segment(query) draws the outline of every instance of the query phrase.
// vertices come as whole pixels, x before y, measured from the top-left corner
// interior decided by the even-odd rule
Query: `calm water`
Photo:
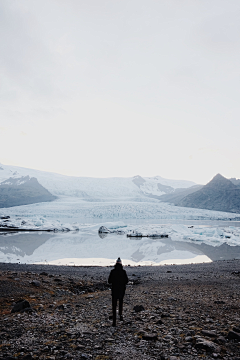
[[[158,239],[143,238],[141,239],[127,238],[126,235],[120,235],[112,234],[99,236],[96,228],[92,231],[90,227],[84,231],[65,233],[21,233],[8,234],[0,233],[0,262],[39,263],[65,265],[109,265],[115,262],[115,260],[119,255],[123,260],[124,264],[138,265],[163,264],[182,264],[213,261],[227,259],[240,258],[240,246],[230,246],[224,243],[213,246],[206,243],[199,243],[180,241],[174,241],[170,238]],[[164,221],[134,220],[130,222],[135,225],[142,224],[176,224],[214,226],[215,227],[240,226],[240,222],[207,221],[182,221],[170,220]],[[89,221],[89,219],[85,219],[85,223],[99,223],[99,221]]]

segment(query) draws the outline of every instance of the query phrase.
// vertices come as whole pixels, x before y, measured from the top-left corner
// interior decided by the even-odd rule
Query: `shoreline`
[[[136,266],[124,266],[124,269],[129,273],[134,272],[135,276],[139,276],[144,281],[149,281],[149,274],[151,274],[151,280],[158,281],[161,277],[161,280],[168,278],[167,274],[178,274],[179,281],[185,279],[191,280],[195,279],[196,275],[203,277],[205,279],[215,277],[215,275],[220,276],[227,274],[230,276],[233,271],[240,271],[240,259],[234,259],[232,260],[220,260],[203,263],[181,264],[171,264],[152,266],[144,266],[140,265]],[[32,272],[39,274],[42,272],[47,272],[51,274],[66,276],[82,277],[85,274],[89,279],[94,277],[95,281],[100,281],[104,280],[107,281],[108,275],[113,265],[102,266],[96,265],[84,265],[80,266],[68,265],[33,264],[6,263],[0,263],[0,272],[8,271],[17,272]]]

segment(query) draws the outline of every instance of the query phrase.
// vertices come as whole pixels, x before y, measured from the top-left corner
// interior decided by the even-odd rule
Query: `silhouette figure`
[[[113,270],[111,270],[108,280],[108,284],[112,284],[112,305],[113,317],[113,321],[112,325],[116,327],[116,314],[117,300],[119,300],[119,316],[121,321],[123,321],[122,310],[123,312],[123,299],[125,294],[126,286],[127,282],[128,284],[128,278],[126,272],[123,268],[121,258],[120,260],[120,256],[117,260]]]

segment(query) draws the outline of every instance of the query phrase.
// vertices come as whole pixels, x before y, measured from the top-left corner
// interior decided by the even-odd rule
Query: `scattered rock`
[[[166,312],[165,312],[161,314],[161,318],[166,318],[170,317],[170,314]]]
[[[27,309],[25,308],[30,308],[30,305],[28,301],[26,300],[20,300],[16,302],[11,311],[11,313],[20,312],[22,310]]]
[[[202,338],[198,338],[195,345],[196,349],[201,349],[214,353],[220,353],[221,349],[220,346],[217,345],[211,341]]]
[[[90,355],[83,353],[80,355],[80,359],[89,359],[92,357]]]
[[[36,280],[32,280],[31,283],[33,285],[37,287],[40,287],[41,285],[40,281]]]
[[[29,354],[27,355],[26,355],[20,360],[32,360],[33,359],[31,355]]]
[[[48,276],[48,273],[43,271],[43,272],[40,273],[41,276]]]
[[[218,344],[225,344],[226,343],[226,339],[222,336],[219,336],[216,340]]]
[[[228,332],[227,338],[231,340],[232,339],[234,339],[240,341],[240,333],[238,333],[234,331],[229,331],[229,334]]]
[[[158,336],[157,334],[149,333],[145,333],[142,335],[142,339],[145,340],[149,341],[152,340],[157,340]]]
[[[194,339],[190,336],[187,336],[185,339],[186,342],[192,342],[193,340]]]
[[[207,264],[179,266],[178,275],[178,284],[173,286],[174,276],[167,276],[165,267],[129,268],[131,279],[141,279],[141,286],[127,288],[124,300],[124,319],[122,323],[117,316],[117,328],[112,329],[112,319],[108,319],[111,312],[111,295],[106,281],[110,268],[72,267],[32,266],[16,264],[0,264],[0,269],[10,265],[15,271],[0,271],[1,315],[0,319],[1,359],[42,359],[57,360],[86,359],[90,360],[117,359],[121,360],[125,358],[134,359],[188,360],[204,358],[208,359],[239,360],[239,352],[240,320],[238,312],[240,301],[239,287],[230,272],[237,269],[237,263],[231,261]],[[25,308],[14,314],[9,314],[9,304],[13,304],[10,309],[15,305],[15,301],[21,298],[31,301],[32,308],[28,302]],[[40,270],[48,269],[55,275],[42,275],[38,277]],[[30,281],[39,279],[42,287],[30,286]],[[224,272],[218,273],[220,265],[225,267]],[[12,280],[17,277],[21,280],[17,282]],[[214,301],[221,301],[219,307]],[[25,268],[32,270],[24,273]]]
[[[207,330],[203,330],[201,331],[203,335],[210,337],[215,337],[213,338],[217,337],[217,334],[215,332]]]
[[[133,310],[138,313],[139,312],[144,311],[145,310],[143,306],[141,305],[137,305],[135,306],[134,306]]]
[[[65,308],[63,304],[60,305],[55,308],[58,310],[64,310]]]
[[[240,333],[240,327],[233,327],[233,331],[239,333]]]

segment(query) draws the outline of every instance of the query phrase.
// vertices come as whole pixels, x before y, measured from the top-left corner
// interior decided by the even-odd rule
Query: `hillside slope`
[[[164,202],[172,203],[175,205],[177,204],[184,198],[188,195],[193,193],[199,190],[204,186],[202,185],[194,185],[189,188],[185,189],[181,188],[177,189],[172,193],[163,195],[160,197],[160,200]]]
[[[56,199],[50,192],[41,185],[39,183],[36,178],[31,178],[28,176],[24,177],[18,178],[10,178],[0,183],[0,208],[31,204],[41,202],[47,202]]]
[[[199,190],[193,193],[188,195],[179,201],[174,204],[178,206],[212,210],[229,212],[240,213],[240,188],[232,183],[233,182],[225,178],[222,175],[218,174],[208,183]]]

